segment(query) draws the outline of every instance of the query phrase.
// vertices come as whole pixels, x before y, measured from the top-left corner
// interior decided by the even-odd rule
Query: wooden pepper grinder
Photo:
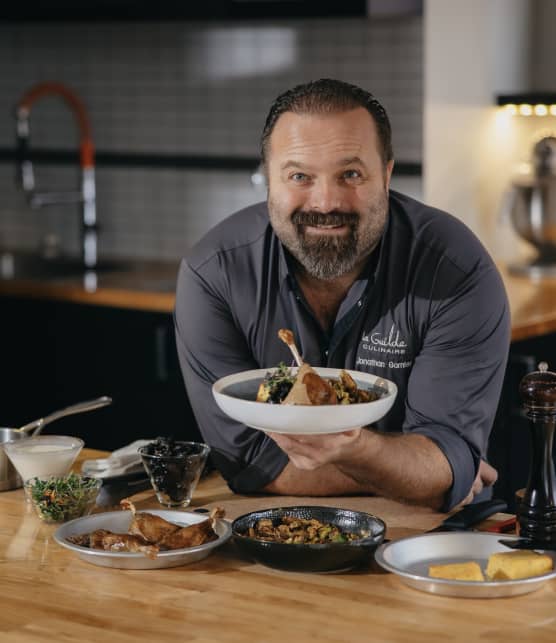
[[[519,386],[519,392],[531,423],[532,435],[529,479],[523,498],[517,509],[517,518],[521,537],[539,544],[556,545],[556,482],[552,451],[554,433],[556,426],[556,373],[549,371],[547,362],[541,362],[538,366],[538,370],[523,376]]]

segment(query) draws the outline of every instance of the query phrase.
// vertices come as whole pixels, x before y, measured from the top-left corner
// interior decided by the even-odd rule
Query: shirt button
[[[329,352],[330,351],[326,350],[324,352],[325,356],[328,356]]]
[[[360,299],[357,303],[357,304],[360,308],[362,306],[362,302]]]

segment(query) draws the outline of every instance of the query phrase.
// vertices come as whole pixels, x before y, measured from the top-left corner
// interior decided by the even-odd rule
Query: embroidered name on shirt
[[[387,367],[391,369],[408,368],[414,363],[411,361],[406,361],[396,362],[390,361],[386,362],[381,360],[372,359],[368,359],[360,357],[357,357],[356,366],[367,366],[383,368]]]

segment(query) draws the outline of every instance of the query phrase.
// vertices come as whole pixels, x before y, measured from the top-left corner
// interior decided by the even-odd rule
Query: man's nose
[[[342,210],[345,205],[345,195],[340,185],[336,181],[324,179],[320,179],[314,183],[311,192],[309,205],[311,210],[322,212],[330,212],[336,210]]]

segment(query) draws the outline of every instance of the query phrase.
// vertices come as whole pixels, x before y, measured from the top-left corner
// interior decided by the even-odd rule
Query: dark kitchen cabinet
[[[166,314],[48,301],[36,301],[14,298],[1,298],[3,320],[2,347],[4,379],[1,426],[16,426],[73,403],[105,395],[113,397],[113,404],[103,409],[62,419],[46,428],[45,433],[65,433],[82,437],[90,448],[113,450],[136,439],[172,435],[177,439],[200,440],[199,434],[180,373],[174,341],[171,314]]]

